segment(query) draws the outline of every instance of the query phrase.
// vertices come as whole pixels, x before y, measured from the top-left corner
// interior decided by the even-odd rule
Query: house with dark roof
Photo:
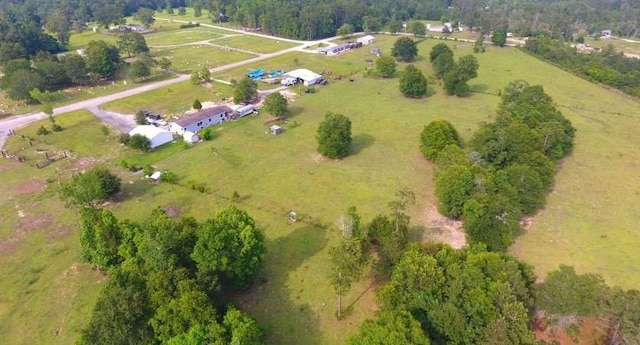
[[[197,133],[204,128],[215,125],[228,120],[233,110],[227,106],[217,106],[210,108],[202,109],[195,113],[183,116],[169,124],[171,132],[181,135],[186,131]]]

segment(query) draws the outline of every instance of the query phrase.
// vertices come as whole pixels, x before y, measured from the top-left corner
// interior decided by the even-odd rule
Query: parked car
[[[296,78],[286,77],[288,78],[284,78],[281,82],[281,85],[286,86],[291,86],[296,84],[297,80]]]
[[[328,81],[326,79],[322,78],[317,82],[320,85],[327,85]]]

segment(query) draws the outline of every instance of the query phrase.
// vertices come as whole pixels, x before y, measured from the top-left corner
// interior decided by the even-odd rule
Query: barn
[[[132,136],[137,134],[145,137],[149,139],[151,144],[152,149],[167,143],[173,141],[173,136],[170,132],[154,126],[150,125],[138,125],[132,130],[128,134]]]
[[[197,133],[202,129],[226,121],[233,110],[227,106],[222,105],[199,110],[198,112],[180,117],[180,118],[169,124],[171,132],[181,135],[186,131]]]
[[[322,76],[307,69],[297,69],[286,73],[282,75],[283,79],[288,77],[297,79],[302,81],[305,86],[313,85],[319,82],[322,78]]]
[[[370,35],[365,35],[367,36],[360,37],[355,41],[363,44],[364,45],[370,45],[374,43],[375,41],[375,37]]]

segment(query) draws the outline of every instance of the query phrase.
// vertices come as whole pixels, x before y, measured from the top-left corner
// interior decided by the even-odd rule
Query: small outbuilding
[[[359,37],[356,41],[361,43],[364,45],[369,45],[374,43],[375,41],[375,37],[370,35],[365,35],[367,36]]]
[[[277,125],[272,125],[270,128],[271,134],[274,135],[279,135],[282,131],[282,130],[281,126]]]
[[[194,144],[200,141],[200,138],[198,134],[190,131],[185,131],[182,135],[184,141],[190,144]]]
[[[294,78],[302,81],[305,86],[309,86],[318,83],[322,79],[321,75],[311,71],[307,69],[297,69],[286,73],[282,75],[283,79],[290,78]]]
[[[149,139],[152,149],[162,145],[173,141],[173,136],[171,132],[162,129],[151,125],[139,125],[129,132],[129,135],[141,135]]]

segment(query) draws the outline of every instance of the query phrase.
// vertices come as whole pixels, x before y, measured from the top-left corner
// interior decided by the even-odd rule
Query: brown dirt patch
[[[537,340],[542,341],[548,344],[556,343],[562,345],[581,345],[604,344],[607,332],[608,325],[601,320],[595,317],[586,317],[574,326],[572,330],[558,326],[551,326],[545,325],[545,320],[536,320],[537,326],[535,329],[535,336]]]
[[[30,180],[18,186],[17,189],[18,193],[23,194],[28,194],[33,193],[40,192],[44,189],[45,185],[42,181],[36,180]]]
[[[1,171],[10,170],[18,167],[22,164],[21,163],[13,160],[3,159],[0,163],[0,173]]]
[[[439,214],[435,206],[427,206],[423,212],[423,220],[426,230],[423,234],[422,239],[423,242],[440,242],[448,244],[452,247],[458,249],[464,247],[466,244],[466,237],[462,225],[462,221],[452,220]]]
[[[55,239],[63,238],[64,237],[73,232],[74,228],[72,226],[64,225],[58,225],[52,229],[48,234],[50,238]]]
[[[169,217],[175,218],[180,216],[181,215],[181,211],[179,207],[175,205],[169,204],[164,207],[164,210]]]
[[[90,157],[81,157],[73,163],[73,165],[66,171],[74,173],[81,172],[82,172],[93,166],[98,163],[98,160],[94,158]]]
[[[39,215],[26,215],[19,220],[16,232],[18,235],[22,236],[29,232],[51,226],[53,223],[53,216],[49,214],[43,214]]]
[[[319,163],[326,162],[330,160],[330,159],[322,155],[317,153],[313,153],[312,155],[311,153],[311,157],[314,162]]]

